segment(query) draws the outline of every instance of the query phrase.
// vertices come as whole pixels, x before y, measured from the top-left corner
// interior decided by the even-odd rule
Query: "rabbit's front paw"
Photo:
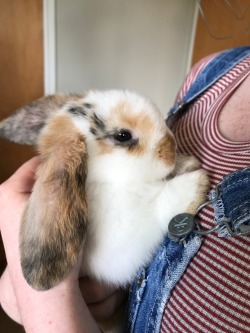
[[[195,197],[194,199],[188,207],[187,209],[187,213],[194,214],[196,213],[198,207],[207,200],[207,194],[209,187],[210,181],[209,183],[209,178],[206,171],[200,169],[190,173],[190,176],[192,173],[195,177],[195,180],[193,185],[195,189]]]
[[[186,155],[180,154],[181,155],[177,155],[176,161],[176,165],[175,170],[176,174],[179,175],[190,172],[200,169],[200,162],[193,156]]]

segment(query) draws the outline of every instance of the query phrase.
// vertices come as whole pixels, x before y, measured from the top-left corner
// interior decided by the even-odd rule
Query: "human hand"
[[[21,216],[32,189],[35,179],[35,173],[39,162],[39,158],[34,158],[26,163],[20,168],[4,183],[0,187],[0,228],[3,240],[8,266],[0,281],[0,299],[2,307],[7,311],[12,318],[22,323],[27,333],[51,333],[57,331],[61,333],[71,332],[72,333],[81,331],[88,332],[100,332],[98,327],[91,316],[83,299],[79,288],[78,279],[80,267],[80,262],[76,265],[64,280],[56,287],[44,292],[39,292],[30,287],[25,280],[22,273],[20,262],[20,257],[18,243]]]
[[[5,310],[12,319],[23,324],[22,312],[23,308],[23,303],[28,304],[27,298],[29,296],[32,304],[36,298],[41,299],[41,295],[46,295],[46,293],[38,293],[28,286],[22,275],[18,247],[18,238],[21,216],[34,184],[36,169],[39,163],[39,158],[34,158],[22,166],[13,176],[0,186],[0,228],[4,242],[8,266],[0,280],[0,302]],[[74,290],[79,289],[86,301],[92,314],[97,321],[101,321],[109,318],[124,301],[126,297],[126,293],[93,281],[87,278],[80,278],[79,282],[80,290],[77,282],[79,271],[79,265],[78,264],[66,278],[66,285],[74,286]],[[19,291],[17,296],[17,290]]]
[[[36,169],[39,163],[39,158],[35,157],[26,163],[11,177],[0,186],[0,228],[4,244],[7,260],[9,264],[2,276],[0,280],[0,303],[7,314],[14,320],[20,324],[22,321],[17,302],[11,279],[11,275],[15,276],[16,273],[15,268],[19,266],[18,238],[21,216],[32,189],[35,179],[35,175]]]

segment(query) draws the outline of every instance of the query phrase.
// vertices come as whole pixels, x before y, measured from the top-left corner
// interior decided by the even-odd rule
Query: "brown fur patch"
[[[56,152],[56,157],[64,160],[68,158],[74,162],[78,155],[86,152],[83,135],[79,132],[72,122],[71,117],[67,115],[60,115],[51,120],[42,134],[40,140],[38,147],[42,157],[52,153],[55,154]],[[61,157],[60,153],[64,153]],[[65,157],[65,153],[67,154]]]
[[[125,102],[121,102],[112,110],[111,115],[110,123],[111,123],[113,127],[119,126],[119,128],[130,129],[136,132],[140,138],[139,144],[129,147],[128,151],[134,154],[140,155],[144,153],[146,149],[147,145],[147,140],[149,140],[152,133],[152,120],[147,114],[143,114],[143,112],[139,115],[133,115],[130,104]]]
[[[108,154],[112,153],[113,149],[105,140],[99,140],[97,141],[100,151],[99,149],[99,154],[103,155],[104,154]]]
[[[176,157],[176,142],[173,136],[170,132],[166,132],[166,134],[161,140],[156,150],[157,156],[157,157],[161,159],[168,165],[172,165],[175,163]]]
[[[41,156],[41,164],[38,171],[36,184],[23,217],[20,238],[21,263],[24,275],[28,283],[38,290],[45,290],[50,288],[59,283],[72,267],[76,261],[78,257],[83,244],[87,222],[87,202],[85,190],[85,183],[87,175],[87,154],[84,141],[84,137],[80,134],[71,122],[69,116],[58,116],[51,120],[48,126],[42,134],[39,148]]]

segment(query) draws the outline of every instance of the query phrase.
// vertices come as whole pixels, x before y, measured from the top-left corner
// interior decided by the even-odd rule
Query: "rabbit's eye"
[[[132,134],[127,130],[120,130],[120,131],[114,134],[114,138],[116,142],[117,141],[121,143],[130,141],[132,138]]]
[[[130,130],[126,129],[120,129],[120,130],[114,133],[113,133],[111,137],[116,146],[125,147],[129,147],[129,148],[138,144],[139,140],[139,138],[135,138],[133,134]]]

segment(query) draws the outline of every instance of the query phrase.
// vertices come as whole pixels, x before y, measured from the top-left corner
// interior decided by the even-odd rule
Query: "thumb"
[[[34,157],[22,165],[6,182],[1,185],[5,186],[8,185],[8,187],[12,188],[12,191],[18,193],[29,194],[31,191],[35,181],[35,174],[38,166],[40,162],[40,160],[38,157]]]
[[[37,167],[39,163],[39,158],[35,157],[37,158],[33,158],[20,167],[10,178],[0,185],[0,230],[4,243],[9,245],[14,244],[18,242],[18,235],[19,225],[24,208],[33,186],[35,179],[35,174]]]

